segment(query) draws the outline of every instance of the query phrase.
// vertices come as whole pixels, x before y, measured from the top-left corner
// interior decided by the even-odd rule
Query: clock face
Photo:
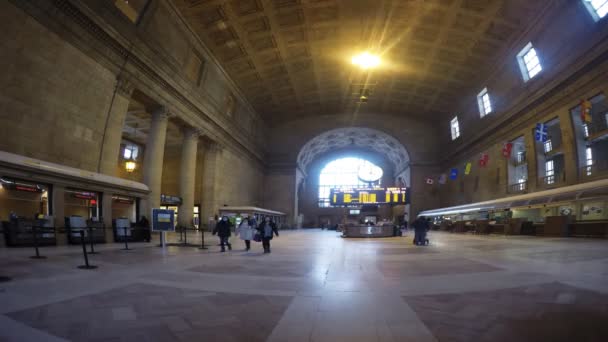
[[[382,177],[383,173],[381,168],[368,162],[367,162],[359,167],[358,172],[358,176],[361,181],[366,182],[374,182],[378,180]]]

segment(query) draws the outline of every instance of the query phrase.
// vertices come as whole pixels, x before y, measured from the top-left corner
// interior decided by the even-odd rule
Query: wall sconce
[[[130,160],[125,163],[125,168],[128,173],[132,173],[136,168],[137,164],[134,161]]]

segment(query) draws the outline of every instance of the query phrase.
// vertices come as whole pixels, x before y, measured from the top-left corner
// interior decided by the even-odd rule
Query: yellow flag
[[[471,170],[471,162],[468,162],[465,167],[465,175],[469,175]]]

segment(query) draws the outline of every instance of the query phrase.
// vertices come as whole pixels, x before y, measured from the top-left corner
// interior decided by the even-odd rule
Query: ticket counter
[[[65,215],[67,217],[76,216],[84,218],[85,220],[90,219],[98,219],[100,216],[99,197],[99,193],[91,191],[79,189],[66,189],[64,197]]]
[[[36,183],[5,177],[0,177],[0,220],[5,221],[9,221],[12,212],[12,217],[20,217],[29,219],[33,219],[40,215],[49,215],[49,200],[50,185]]]

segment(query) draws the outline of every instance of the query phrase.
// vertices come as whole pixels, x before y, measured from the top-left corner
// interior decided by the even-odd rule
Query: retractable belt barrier
[[[85,237],[85,233],[84,229],[80,229],[80,235],[83,253],[84,258],[85,262],[85,265],[81,265],[77,267],[80,269],[93,269],[97,268],[97,266],[91,265],[89,264],[87,252],[86,247]]]
[[[176,243],[165,243],[169,246],[186,247],[197,247],[197,245],[199,249],[208,249],[205,245],[204,236],[204,229],[202,228],[199,229],[187,227],[177,227],[175,231],[179,231],[180,237],[180,242]],[[188,231],[200,232],[201,236],[201,240],[200,247],[198,244],[188,243],[187,238]],[[159,247],[162,245],[158,245]]]
[[[151,232],[149,228],[139,227],[123,227],[119,228],[111,227],[54,227],[46,227],[32,226],[33,244],[35,251],[35,255],[29,257],[33,259],[45,259],[48,257],[41,254],[39,249],[41,245],[39,240],[46,234],[70,234],[78,235],[83,254],[84,264],[77,267],[80,269],[95,269],[99,266],[89,264],[89,254],[100,254],[94,249],[95,241],[94,231],[101,231],[110,230],[117,231],[122,228],[124,235],[124,248],[120,249],[125,251],[134,250],[128,246],[129,237],[128,232],[132,234],[136,231],[144,231]],[[205,229],[201,227],[200,229],[185,227],[179,227],[180,239],[183,242],[168,244],[174,246],[197,247],[202,250],[208,249],[205,245],[205,239],[204,237]],[[201,238],[200,245],[189,243],[187,239],[188,231],[193,231],[201,234]],[[0,282],[12,281],[11,277],[0,275]],[[90,247],[90,251],[87,250],[87,243]]]
[[[35,255],[34,256],[30,256],[30,258],[35,259],[45,259],[48,257],[41,255],[40,256],[39,247],[39,235],[41,234],[50,233],[48,232],[55,234],[55,228],[49,228],[34,226],[32,226],[32,232],[35,251]]]

